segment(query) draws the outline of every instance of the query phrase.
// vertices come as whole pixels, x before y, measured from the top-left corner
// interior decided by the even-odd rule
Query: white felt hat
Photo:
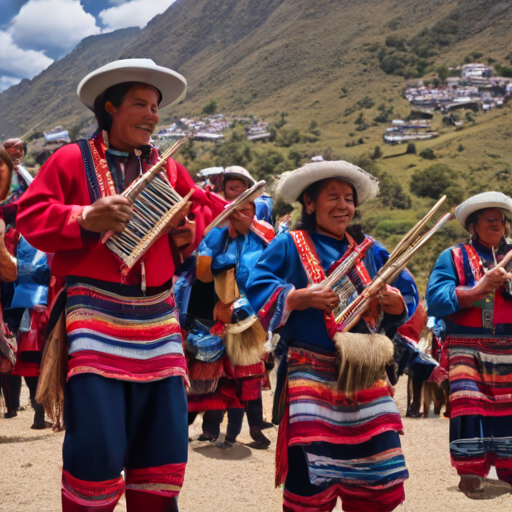
[[[378,194],[379,190],[378,179],[362,169],[346,161],[321,161],[307,164],[300,168],[293,171],[283,173],[281,176],[277,185],[277,195],[290,204],[298,200],[306,188],[315,182],[329,178],[339,178],[349,183],[355,188],[359,205],[368,199],[374,198]]]
[[[256,182],[255,180],[246,169],[241,166],[229,166],[224,169],[224,182],[228,176],[241,178],[247,181],[249,187],[253,186]]]
[[[508,213],[507,217],[510,219],[512,216],[512,199],[506,195],[502,193],[494,191],[490,191],[475,195],[466,200],[455,209],[455,215],[457,219],[464,228],[466,228],[466,219],[473,213],[482,209],[496,208],[504,210]]]
[[[96,98],[111,86],[126,82],[137,82],[147,84],[156,88],[161,94],[160,108],[179,102],[185,97],[187,86],[186,79],[178,73],[170,69],[156,65],[152,59],[124,59],[109,63],[95,70],[82,79],[77,89],[77,93],[80,99],[89,109],[93,110]]]

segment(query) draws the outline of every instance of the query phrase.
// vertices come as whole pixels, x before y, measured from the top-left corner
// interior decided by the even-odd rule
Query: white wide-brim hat
[[[497,208],[508,212],[507,218],[512,218],[512,199],[506,195],[502,193],[494,191],[490,191],[475,195],[466,200],[455,209],[455,216],[462,226],[466,229],[466,221],[469,216],[476,211],[484,209]]]
[[[109,63],[95,70],[82,79],[77,88],[77,93],[80,99],[89,109],[94,110],[94,103],[97,97],[110,87],[125,82],[136,82],[150,85],[157,89],[161,95],[160,108],[179,102],[185,97],[187,89],[186,79],[180,74],[170,69],[159,66],[151,59],[124,59]]]
[[[307,164],[296,170],[283,173],[280,178],[277,185],[277,195],[290,204],[298,200],[306,188],[317,181],[330,178],[338,178],[347,182],[353,186],[357,194],[358,205],[369,199],[373,198],[378,195],[379,189],[379,183],[378,179],[362,169],[346,161],[321,161]]]
[[[224,169],[224,174],[223,179],[225,180],[228,176],[234,177],[238,177],[248,181],[249,188],[256,184],[256,181],[246,169],[241,166],[229,166]]]

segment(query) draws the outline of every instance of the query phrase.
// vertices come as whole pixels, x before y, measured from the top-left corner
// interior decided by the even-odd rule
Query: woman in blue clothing
[[[287,511],[332,511],[339,496],[346,512],[389,512],[404,500],[403,482],[408,477],[398,435],[402,430],[401,419],[392,397],[393,392],[383,369],[379,379],[368,388],[347,395],[337,388],[338,369],[334,335],[338,327],[332,313],[340,305],[340,298],[334,290],[320,285],[326,274],[364,241],[372,246],[336,288],[343,288],[341,307],[348,305],[363,291],[387,260],[388,254],[383,246],[365,236],[360,229],[349,228],[357,206],[378,194],[378,180],[358,167],[343,161],[312,163],[282,176],[277,192],[287,202],[301,201],[303,208],[301,229],[283,234],[276,238],[262,254],[247,283],[247,297],[266,329],[279,330],[281,340],[277,350],[283,357],[279,368],[273,421],[280,424],[276,461],[276,485],[283,483],[285,487],[283,509]],[[381,290],[351,332],[362,333],[381,333],[394,330],[408,319],[408,312],[404,298],[398,289],[388,286]],[[417,302],[417,290],[409,273],[400,276],[404,285]],[[382,368],[392,359],[393,350],[390,340],[391,351],[380,360]]]
[[[255,448],[266,449],[271,443],[262,432],[263,414],[261,395],[261,381],[265,374],[265,366],[261,358],[265,352],[266,334],[246,298],[246,283],[260,255],[274,236],[272,226],[256,219],[254,196],[237,207],[231,217],[228,227],[215,227],[203,240],[198,250],[196,276],[200,283],[214,283],[215,295],[211,300],[204,296],[195,301],[193,296],[187,305],[182,306],[187,315],[182,315],[182,324],[188,332],[187,341],[189,352],[189,370],[192,384],[189,396],[189,422],[199,412],[205,412],[203,419],[203,433],[198,440],[212,442],[218,438],[224,413],[228,408],[228,423],[225,441],[219,444],[219,448],[226,451],[232,449],[241,430],[245,409]],[[210,307],[210,311],[198,312],[196,301]]]
[[[434,315],[442,328],[443,349],[439,368],[432,377],[439,381],[448,377],[450,385],[450,448],[451,460],[460,477],[459,488],[470,498],[481,499],[512,492],[512,460],[510,447],[512,443],[512,346],[510,339],[512,332],[512,297],[510,285],[511,274],[499,264],[512,247],[506,236],[510,233],[509,220],[512,216],[512,200],[500,192],[486,192],[472,197],[457,207],[455,213],[457,219],[470,234],[469,240],[446,250],[439,257],[429,279],[426,295],[429,315]],[[498,481],[486,478],[492,465],[496,467]]]

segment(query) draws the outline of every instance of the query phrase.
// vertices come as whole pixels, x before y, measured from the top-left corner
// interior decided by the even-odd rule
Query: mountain
[[[140,28],[129,28],[102,35],[88,37],[81,41],[73,51],[60,60],[54,63],[41,73],[31,80],[26,79],[0,94],[0,138],[19,136],[37,126],[39,130],[51,129],[55,125],[60,124],[71,130],[75,124],[93,117],[78,99],[76,93],[77,85],[85,75],[98,67],[116,59],[125,46],[140,32]]]
[[[340,119],[353,104],[368,95],[376,102],[395,100],[395,109],[407,114],[407,105],[400,95],[404,78],[385,74],[381,69],[372,45],[382,45],[389,35],[411,39],[426,30],[444,41],[431,60],[433,64],[460,64],[466,54],[476,51],[502,61],[511,52],[509,30],[512,20],[512,4],[506,0],[428,0],[421,2],[414,0],[315,0],[217,0],[178,0],[164,13],[155,17],[144,29],[127,29],[85,39],[68,55],[30,81],[26,80],[0,94],[0,133],[5,136],[20,135],[39,122],[41,129],[81,122],[91,116],[76,98],[75,89],[79,81],[88,71],[117,58],[148,57],[165,66],[170,66],[185,75],[189,83],[188,99],[175,112],[198,112],[210,97],[218,100],[220,110],[269,116],[285,110],[293,121],[304,123],[314,116],[333,137],[339,130]]]
[[[405,147],[383,145],[382,136],[391,119],[404,118],[412,111],[403,94],[407,80],[421,77],[432,82],[466,62],[494,62],[496,69],[512,77],[512,2],[505,0],[231,0],[177,0],[167,11],[153,19],[144,29],[127,29],[85,39],[70,54],[30,81],[26,80],[0,94],[0,137],[18,136],[32,129],[47,130],[58,124],[73,130],[94,118],[76,97],[76,86],[87,73],[105,63],[120,58],[145,57],[183,73],[190,87],[184,103],[161,112],[161,124],[168,123],[172,116],[197,115],[210,100],[217,100],[219,113],[255,116],[271,122],[278,131],[275,143],[252,144],[233,133],[226,145],[197,144],[178,155],[192,172],[213,165],[244,165],[259,178],[266,178],[300,164],[316,154],[357,162],[381,179],[381,196],[362,207],[364,227],[391,248],[433,203],[434,196],[421,197],[413,190],[422,176],[443,176],[451,206],[472,194],[493,188],[512,195],[512,109],[510,103],[486,113],[460,112],[464,126],[443,126],[443,115],[436,113],[431,127],[440,131],[437,139],[415,142],[415,152],[405,152]],[[436,256],[462,234],[452,222],[410,266],[419,278],[426,278]]]

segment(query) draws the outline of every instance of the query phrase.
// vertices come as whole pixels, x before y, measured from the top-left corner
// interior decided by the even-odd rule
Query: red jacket
[[[100,240],[100,234],[85,230],[77,222],[84,206],[91,204],[81,152],[77,144],[70,144],[57,151],[45,164],[28,190],[20,199],[18,205],[17,228],[31,245],[42,251],[55,254],[51,267],[52,273],[58,277],[64,277],[69,275],[93,278],[113,282],[120,282],[120,261]],[[193,186],[195,190],[191,198],[196,225],[195,240],[187,249],[187,254],[191,253],[202,239],[205,227],[223,210],[224,202],[215,195],[204,191],[196,187],[187,170],[180,164],[171,165],[169,161],[167,168],[167,173],[169,180],[179,194],[184,197]],[[159,286],[171,279],[175,271],[175,266],[168,236],[162,236],[145,255],[146,279],[148,287]],[[140,262],[130,272],[123,284],[139,284],[141,280]]]

